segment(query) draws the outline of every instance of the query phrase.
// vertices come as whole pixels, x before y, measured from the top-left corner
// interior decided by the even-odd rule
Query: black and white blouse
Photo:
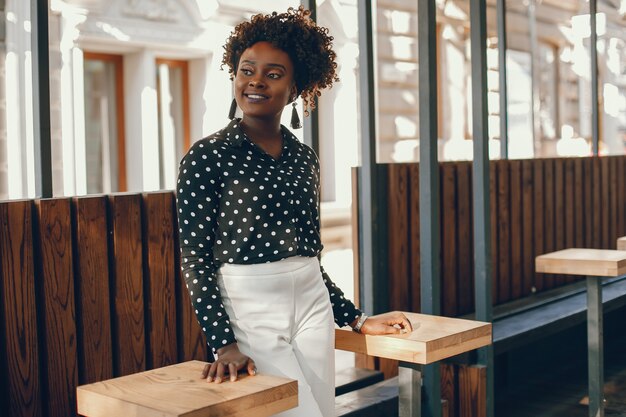
[[[311,257],[319,255],[322,249],[318,206],[319,198],[319,163],[315,154],[309,147],[298,141],[288,129],[281,125],[283,144],[281,157],[276,160],[251,141],[239,126],[240,119],[235,119],[223,129],[195,143],[180,163],[177,190],[177,200],[182,272],[199,322],[214,353],[221,347],[236,342],[227,314],[222,303],[216,277],[220,264],[253,264],[276,261],[297,255]],[[346,325],[362,314],[351,301],[345,299],[343,293],[331,280],[320,265],[324,282],[328,290],[335,320],[340,327]]]

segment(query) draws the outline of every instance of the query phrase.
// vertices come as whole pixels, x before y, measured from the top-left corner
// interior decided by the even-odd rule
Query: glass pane
[[[86,173],[87,193],[108,193],[118,191],[118,166],[117,155],[118,147],[117,122],[116,111],[117,107],[116,98],[116,87],[115,66],[113,62],[101,60],[86,59],[84,63],[85,131]]]
[[[173,66],[163,63],[158,65],[157,79],[158,85],[159,117],[160,184],[162,189],[171,189],[175,187],[178,165],[183,155],[185,135],[185,118],[189,116],[184,114],[184,68],[180,66]]]

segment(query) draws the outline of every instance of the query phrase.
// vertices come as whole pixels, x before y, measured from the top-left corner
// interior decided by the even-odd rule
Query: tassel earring
[[[235,99],[233,97],[228,115],[229,119],[232,120],[235,118],[235,115],[237,107],[237,103]]]
[[[302,125],[296,108],[298,104],[294,101],[292,104],[291,126],[294,129],[298,129],[302,128]]]

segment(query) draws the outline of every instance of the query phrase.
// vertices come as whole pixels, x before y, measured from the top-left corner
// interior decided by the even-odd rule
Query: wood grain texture
[[[616,243],[617,245],[617,249],[619,250],[626,251],[626,236],[618,238]]]
[[[569,159],[564,160],[564,229],[563,233],[564,237],[562,248],[572,247],[576,247],[575,237],[576,233],[575,214],[575,188],[576,184],[575,177],[575,170],[574,159]],[[565,283],[571,283],[577,278],[569,276],[571,277],[565,277]]]
[[[144,323],[144,304],[142,250],[141,196],[136,194],[121,194],[109,197],[112,238],[112,268],[114,272],[111,289],[111,295],[114,303],[113,328],[114,341],[113,345],[114,353],[115,375],[126,375],[146,370],[145,330]]]
[[[76,215],[75,221],[76,251],[74,255],[76,268],[75,273],[78,341],[79,375],[79,383],[89,383],[113,378],[113,359],[109,278],[109,259],[107,219],[107,197],[103,196],[75,197],[73,201]]]
[[[610,229],[611,220],[610,185],[611,181],[609,164],[610,160],[609,156],[604,158],[599,158],[601,174],[601,180],[600,184],[601,194],[600,198],[601,203],[600,207],[601,207],[600,215],[601,227],[600,246],[597,247],[607,249],[612,247],[614,238]]]
[[[491,248],[492,254],[491,258],[492,268],[492,299],[494,304],[497,304],[499,287],[499,262],[497,262],[499,255],[500,248],[499,248],[498,225],[498,186],[497,167],[495,161],[491,161],[489,165],[489,169],[490,216],[489,220],[491,228]],[[473,240],[472,242],[472,249],[473,247]]]
[[[335,348],[390,359],[422,364],[428,364],[487,345],[491,344],[491,324],[477,321],[404,312],[414,326],[413,332],[399,335],[381,335],[375,336],[359,334],[345,329],[335,329]]]
[[[617,211],[617,220],[616,227],[618,236],[622,236],[626,235],[626,167],[625,158],[621,157],[616,160],[616,183],[617,191],[616,189]]]
[[[496,161],[498,181],[497,197],[498,201],[497,223],[498,229],[498,279],[498,296],[495,302],[500,303],[510,300],[511,294],[511,234],[510,225],[511,221],[510,194],[511,189],[510,180],[509,161],[503,160]]]
[[[617,169],[617,157],[609,157],[609,198],[610,198],[609,205],[609,233],[607,237],[607,249],[613,248],[613,243],[618,236],[620,236],[618,229],[618,205],[617,200],[619,196],[618,194]]]
[[[483,366],[469,365],[461,365],[459,371],[459,417],[485,417],[487,408],[486,405],[486,390],[487,368]]]
[[[387,210],[388,222],[388,251],[389,263],[388,267],[389,277],[389,303],[391,309],[400,310],[410,310],[410,292],[408,276],[409,276],[410,266],[409,217],[408,211],[410,202],[408,192],[408,167],[404,164],[394,164],[388,166],[388,192],[388,206]]]
[[[474,285],[473,262],[473,230],[472,169],[470,162],[459,162],[457,166],[457,213],[458,225],[457,229],[458,237],[457,257],[458,267],[458,304],[459,302],[458,315],[468,314],[474,311]]]
[[[586,158],[582,160],[583,167],[584,195],[584,213],[587,214],[583,217],[584,221],[584,229],[585,233],[584,240],[584,247],[588,247],[590,248],[594,247],[593,236],[594,221],[593,206],[593,197],[594,199],[593,190],[593,158]]]
[[[235,383],[227,381],[221,384],[208,384],[199,376],[205,362],[192,361],[78,387],[78,410],[80,414],[96,417],[121,416],[138,417],[162,417],[251,416],[266,417],[297,406],[298,381],[266,375],[243,376]]]
[[[457,374],[457,370],[458,366],[454,364],[442,363],[440,365],[442,406],[445,401],[448,410],[447,414],[442,411],[442,416],[450,414],[450,410],[455,410],[456,406],[456,395],[458,387]]]
[[[545,252],[551,252],[557,250],[555,239],[555,226],[556,222],[555,215],[555,184],[554,159],[546,159],[542,161],[544,166],[544,223],[544,233],[543,237],[545,243],[544,248]],[[543,288],[546,289],[554,288],[557,277],[552,276],[549,280],[544,279],[543,284]]]
[[[573,204],[574,208],[574,219],[575,239],[572,246],[579,247],[584,247],[585,229],[585,223],[584,219],[585,209],[585,192],[584,188],[585,184],[583,178],[583,160],[577,157],[574,161],[574,200]]]
[[[37,329],[37,318],[35,292],[35,275],[33,255],[32,201],[12,201],[0,203],[0,267],[2,279],[2,302],[4,322],[4,334],[8,389],[9,412],[12,417],[27,416],[44,416],[42,404],[41,379],[39,372],[39,353]]]
[[[440,183],[441,243],[441,313],[446,316],[455,316],[458,314],[457,295],[458,291],[457,280],[457,253],[456,248],[457,243],[456,238],[457,234],[456,221],[457,214],[456,209],[456,171],[454,163],[445,163],[440,165]]]
[[[523,278],[522,289],[522,296],[527,296],[533,292],[534,276],[535,272],[534,267],[534,259],[535,255],[534,251],[533,232],[534,213],[533,176],[533,160],[524,160],[522,163],[522,227],[522,274]]]
[[[409,276],[411,293],[411,311],[421,311],[421,280],[420,261],[421,257],[420,250],[420,215],[419,200],[420,196],[419,173],[419,164],[411,164],[409,168],[410,188],[410,209],[409,213],[410,219],[410,260],[411,276]]]
[[[593,239],[592,248],[602,248],[602,213],[604,204],[602,199],[602,189],[601,180],[602,182],[601,158],[597,157],[592,158],[593,177],[592,198],[593,208],[591,213],[593,221],[592,235]]]
[[[48,416],[65,416],[75,415],[76,396],[75,391],[78,381],[77,338],[73,272],[71,207],[69,199],[60,198],[36,201],[38,220],[38,232],[40,243],[41,292],[43,301],[40,328],[43,327],[44,343],[43,353],[45,372],[46,407]]]
[[[533,160],[533,167],[534,209],[534,256],[536,256],[546,252],[544,236],[544,177],[543,160]],[[533,282],[533,288],[537,291],[542,291],[544,287],[544,275],[536,272]]]
[[[519,299],[522,295],[523,280],[522,259],[522,244],[523,240],[522,227],[522,174],[521,170],[522,165],[520,160],[509,160],[510,170],[510,242],[510,280],[511,284],[510,289],[510,299]]]
[[[538,271],[546,273],[557,274],[566,274],[592,276],[617,276],[626,274],[626,253],[623,251],[608,249],[586,249],[572,248],[541,255],[536,258],[536,267]]]
[[[564,159],[553,159],[554,175],[553,182],[554,180],[554,250],[565,249],[565,207],[564,200],[565,196],[564,175]],[[566,281],[565,276],[559,275],[553,281],[553,286],[562,286]]]
[[[146,258],[146,273],[144,285],[146,300],[146,325],[148,338],[146,342],[148,354],[148,368],[157,368],[176,363],[178,359],[177,344],[176,298],[175,281],[178,271],[175,265],[174,221],[174,195],[170,192],[144,194],[143,198],[144,206],[144,234],[143,239]]]

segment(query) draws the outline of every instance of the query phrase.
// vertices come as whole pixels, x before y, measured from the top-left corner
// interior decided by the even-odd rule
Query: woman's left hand
[[[360,333],[372,335],[393,334],[410,333],[413,329],[411,324],[407,317],[402,312],[390,312],[368,317],[363,324],[360,330]]]

